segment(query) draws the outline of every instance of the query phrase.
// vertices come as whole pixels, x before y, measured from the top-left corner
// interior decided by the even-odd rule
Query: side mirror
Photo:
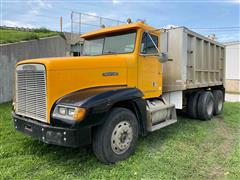
[[[168,54],[166,53],[162,53],[160,52],[158,56],[158,59],[160,63],[164,63],[168,61]]]

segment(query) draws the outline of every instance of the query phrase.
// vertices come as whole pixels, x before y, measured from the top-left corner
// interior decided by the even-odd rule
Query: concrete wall
[[[232,43],[226,44],[226,74],[225,87],[227,92],[240,92],[240,42],[235,42],[237,43]]]
[[[79,37],[81,36],[80,35],[76,33],[74,33],[64,32],[64,34],[67,44],[71,45],[69,46],[70,48],[67,53],[67,55],[72,56],[79,56],[82,49],[81,50],[84,39]]]
[[[25,41],[23,42],[0,45],[0,103],[5,102],[12,100],[13,90],[13,83],[15,67],[15,64],[19,61],[26,59],[38,58],[43,57],[55,57],[66,56],[66,50],[69,49],[65,39],[59,36],[53,36],[55,37],[44,38],[37,40]]]
[[[80,38],[80,34],[76,33],[64,32],[64,35],[66,39],[68,45],[69,44],[75,44],[81,42],[83,42],[84,39],[82,38]]]

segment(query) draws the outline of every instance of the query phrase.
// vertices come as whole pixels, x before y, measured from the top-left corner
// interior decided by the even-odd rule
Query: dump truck
[[[179,27],[166,30],[152,27],[143,22],[137,22],[111,27],[107,27],[91,32],[82,35],[84,42],[82,55],[77,57],[67,57],[43,58],[20,61],[16,66],[15,95],[13,103],[13,120],[15,129],[31,136],[45,143],[69,147],[91,146],[94,154],[101,162],[109,164],[128,158],[134,151],[138,138],[177,122],[176,110],[184,111],[192,118],[203,120],[208,120],[222,112],[225,92],[224,86],[225,48],[219,43],[192,31],[185,27]]]

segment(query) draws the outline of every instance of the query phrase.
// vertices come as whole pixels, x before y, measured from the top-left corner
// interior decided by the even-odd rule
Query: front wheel
[[[123,160],[129,157],[134,151],[135,147],[138,137],[138,125],[137,120],[134,114],[130,110],[123,108],[114,108],[109,114],[107,119],[104,124],[97,128],[94,133],[93,140],[93,151],[96,156],[100,161],[108,164],[110,163],[114,163],[118,161]]]

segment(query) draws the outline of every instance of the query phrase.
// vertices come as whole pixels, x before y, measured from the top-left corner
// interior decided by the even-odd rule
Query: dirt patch
[[[210,167],[209,171],[210,175],[210,179],[218,179],[221,177],[223,177],[226,172],[225,173],[225,168],[223,164],[226,158],[232,151],[233,150],[234,138],[229,127],[225,124],[224,120],[225,119],[221,117],[217,117],[213,119],[216,120],[218,124],[218,128],[217,126],[213,133],[215,133],[216,136],[218,140],[222,140],[222,141],[218,148],[217,155],[217,156],[221,157],[222,161],[221,163],[215,164],[211,167]]]
[[[224,138],[224,140],[222,144],[221,144],[219,148],[220,152],[221,155],[222,153],[222,156],[227,155],[232,151],[232,146],[234,143],[234,138],[231,132],[230,131],[229,127],[227,127],[226,123],[225,125],[224,119],[221,117],[219,117],[215,119],[219,122],[219,126],[216,130],[217,135],[218,135],[223,138]]]
[[[209,179],[218,179],[218,178],[223,176],[224,174],[224,168],[221,166],[217,165],[211,168],[211,173]]]

